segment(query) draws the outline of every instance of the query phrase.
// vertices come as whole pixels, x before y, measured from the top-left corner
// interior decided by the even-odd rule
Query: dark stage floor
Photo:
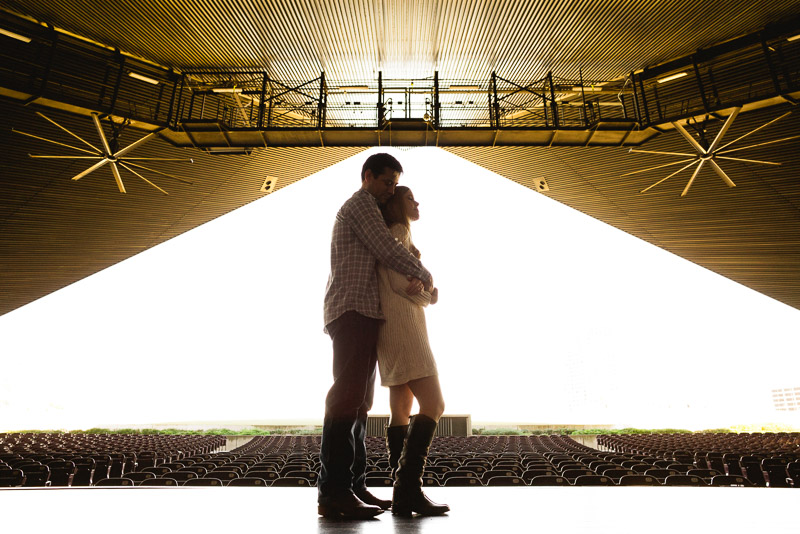
[[[613,487],[528,487],[430,488],[425,491],[434,500],[448,503],[452,509],[448,516],[406,519],[393,517],[389,511],[370,521],[338,521],[321,518],[316,513],[316,488],[216,488],[194,487],[160,488],[28,488],[0,490],[0,524],[3,533],[67,532],[160,533],[305,533],[471,533],[502,534],[510,532],[615,534],[800,532],[797,512],[800,494],[797,490],[772,488]],[[375,494],[389,498],[391,489],[377,488]]]

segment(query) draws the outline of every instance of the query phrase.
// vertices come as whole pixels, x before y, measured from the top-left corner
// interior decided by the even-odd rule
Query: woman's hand
[[[424,289],[424,285],[422,281],[416,278],[408,276],[409,283],[406,289],[406,293],[410,296],[413,296],[418,294]]]
[[[434,287],[431,293],[431,297],[430,304],[436,304],[438,300],[438,288]]]

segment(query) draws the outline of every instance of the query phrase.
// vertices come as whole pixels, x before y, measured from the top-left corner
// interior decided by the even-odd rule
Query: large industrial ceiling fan
[[[702,127],[696,127],[699,139],[695,139],[680,122],[670,122],[673,126],[687,141],[696,153],[684,153],[631,149],[629,153],[642,153],[681,156],[689,158],[674,162],[660,165],[623,174],[622,176],[637,174],[674,165],[687,164],[676,171],[641,191],[643,193],[685,170],[695,166],[693,173],[680,196],[685,196],[704,165],[708,164],[729,187],[736,186],[728,175],[720,166],[718,160],[726,160],[757,164],[778,166],[782,163],[732,157],[727,154],[738,151],[800,138],[800,135],[792,136],[742,147],[728,149],[729,146],[791,114],[790,111],[760,126],[724,145],[720,146],[722,139],[742,109],[737,106],[726,119],[713,141],[709,143],[706,137],[705,121]]]
[[[91,117],[101,142],[103,148],[98,148],[65,127],[41,113],[35,113],[92,149],[90,150],[74,146],[14,129],[11,130],[16,133],[88,154],[80,156],[48,155],[38,155],[28,154],[32,158],[54,159],[97,160],[94,164],[78,174],[72,177],[72,180],[78,180],[108,164],[110,167],[118,188],[121,193],[126,192],[120,172],[120,167],[127,170],[164,194],[168,194],[166,191],[146,178],[135,169],[139,169],[158,174],[190,185],[194,183],[177,176],[153,169],[136,162],[141,160],[154,161],[179,161],[193,163],[191,158],[129,157],[127,154],[156,136],[158,132],[152,132],[123,148],[119,148],[118,139],[126,123],[118,129],[112,121],[111,125],[112,133],[110,139],[106,136],[98,114],[92,112]]]

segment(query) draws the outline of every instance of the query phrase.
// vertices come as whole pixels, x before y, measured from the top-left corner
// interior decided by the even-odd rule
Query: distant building
[[[800,386],[791,388],[773,389],[772,392],[773,403],[776,410],[781,411],[800,411]]]

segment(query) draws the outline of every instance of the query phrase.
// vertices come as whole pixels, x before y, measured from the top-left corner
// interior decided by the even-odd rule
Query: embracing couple
[[[418,205],[410,189],[396,185],[403,170],[399,161],[388,153],[370,155],[361,169],[361,187],[339,210],[334,224],[331,247],[331,269],[324,302],[325,330],[333,340],[333,384],[327,395],[320,456],[321,470],[318,482],[318,513],[326,517],[364,519],[372,518],[390,508],[395,515],[442,515],[450,508],[430,501],[421,490],[424,465],[444,404],[435,363],[428,341],[423,308],[439,299],[432,276],[420,261],[420,254],[411,241],[410,222],[419,219]],[[380,369],[382,385],[390,388],[391,417],[386,439],[394,482],[392,501],[379,499],[366,490],[365,475],[367,458],[365,443],[367,416],[373,401],[376,366]],[[420,413],[410,418],[414,397],[419,403]]]

